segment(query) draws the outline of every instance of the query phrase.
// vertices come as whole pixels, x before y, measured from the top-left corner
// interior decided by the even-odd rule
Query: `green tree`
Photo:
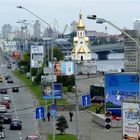
[[[65,131],[68,127],[67,121],[65,117],[63,116],[59,116],[57,120],[56,127],[57,125],[56,129],[61,132],[59,133],[62,135],[64,132],[65,134]]]
[[[64,59],[64,55],[61,51],[60,48],[56,47],[55,46],[53,52],[54,50],[54,58],[56,58],[59,62],[59,60],[63,60]]]

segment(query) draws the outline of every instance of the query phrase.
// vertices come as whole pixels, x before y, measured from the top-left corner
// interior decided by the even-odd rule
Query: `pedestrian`
[[[48,123],[50,121],[50,117],[51,115],[49,110],[47,113]]]
[[[89,76],[89,71],[87,74],[88,78]]]
[[[72,122],[73,112],[70,111],[69,114],[70,118],[70,122]]]

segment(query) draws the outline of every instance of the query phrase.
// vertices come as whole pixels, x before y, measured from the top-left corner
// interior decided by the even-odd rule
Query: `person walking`
[[[50,121],[50,117],[51,115],[49,110],[47,113],[48,123]]]
[[[73,112],[71,111],[69,112],[70,122],[72,122],[73,114]]]

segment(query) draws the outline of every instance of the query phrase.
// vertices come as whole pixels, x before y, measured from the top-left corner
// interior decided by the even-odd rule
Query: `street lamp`
[[[52,30],[50,24],[49,24],[44,20],[34,13],[28,9],[22,6],[17,6],[17,8],[26,10],[28,12],[43,22],[48,25],[51,30]]]
[[[87,18],[89,19],[96,20],[96,23],[100,24],[107,23],[111,25],[112,26],[125,35],[135,43],[137,47],[137,57],[136,55],[137,59],[137,71],[139,72],[140,67],[138,66],[140,66],[139,61],[139,52],[140,46],[137,40],[135,39],[126,32],[116,25],[110,21],[107,20],[102,18],[97,18],[97,16],[95,15],[88,15]]]
[[[28,9],[22,6],[17,6],[17,8],[26,10],[28,12],[43,22],[48,26],[49,26],[49,27],[52,32],[52,29],[50,25],[51,24],[49,24],[44,20],[34,13]],[[52,92],[53,98],[52,96],[53,100],[52,98],[53,105],[55,103],[54,96],[54,85],[53,78],[54,80],[53,76],[54,78],[54,72],[52,68]],[[55,140],[55,132],[56,134],[55,129],[55,116],[53,116],[53,140]],[[52,67],[54,63],[53,58],[53,45],[52,48],[51,53],[52,51],[51,55]],[[44,78],[46,79],[46,77]],[[48,51],[48,53],[49,53],[49,52]],[[45,81],[46,81],[47,80],[45,80]],[[47,104],[47,101],[46,102]]]

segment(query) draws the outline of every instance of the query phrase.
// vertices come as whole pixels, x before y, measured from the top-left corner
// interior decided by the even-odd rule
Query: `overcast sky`
[[[21,25],[16,23],[17,21],[25,19],[29,21],[33,20],[35,22],[36,18],[25,10],[16,8],[19,5],[21,5],[34,13],[40,17],[52,26],[54,25],[55,21],[56,18],[58,25],[57,27],[59,31],[63,31],[66,24],[70,25],[70,23],[74,20],[78,21],[80,9],[82,12],[85,25],[87,30],[94,30],[98,31],[105,32],[105,26],[107,26],[107,28],[106,32],[110,33],[111,34],[120,33],[115,29],[107,24],[96,24],[96,22],[92,20],[86,19],[87,15],[89,15],[96,14],[98,18],[103,18],[112,22],[121,28],[126,27],[129,29],[133,29],[133,23],[135,18],[140,18],[140,0],[0,0],[0,28],[5,24],[10,24],[13,26],[19,26]],[[46,26],[45,23],[44,26]]]

